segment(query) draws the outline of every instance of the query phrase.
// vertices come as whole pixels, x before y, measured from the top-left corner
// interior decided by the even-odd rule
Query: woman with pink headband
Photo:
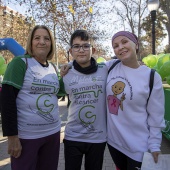
[[[137,36],[127,31],[121,31],[112,36],[112,46],[115,54],[120,61],[109,73],[107,80],[106,90],[107,106],[107,123],[108,147],[113,160],[119,170],[136,170],[141,168],[142,161],[144,152],[151,152],[153,156],[154,161],[157,162],[158,160],[158,156],[160,153],[160,148],[162,139],[162,135],[161,130],[165,127],[164,114],[164,95],[161,78],[158,73],[155,72],[154,77],[154,82],[152,91],[149,98],[149,82],[151,69],[144,65],[140,65],[137,59],[137,55],[139,48]],[[109,69],[117,60],[112,60],[106,63]]]

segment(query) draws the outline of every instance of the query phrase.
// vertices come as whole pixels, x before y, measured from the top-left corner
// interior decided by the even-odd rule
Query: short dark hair
[[[70,48],[73,44],[73,40],[78,37],[82,38],[80,39],[86,41],[90,40],[90,43],[93,43],[93,39],[89,33],[85,30],[75,30],[73,34],[71,35],[70,44]]]

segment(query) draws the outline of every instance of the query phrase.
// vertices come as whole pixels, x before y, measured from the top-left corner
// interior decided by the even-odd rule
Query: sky
[[[7,0],[2,0],[4,1],[4,5],[9,7],[15,11],[16,11],[24,15],[26,10],[25,11],[26,7],[24,5],[20,6],[19,4],[9,3],[8,4]]]

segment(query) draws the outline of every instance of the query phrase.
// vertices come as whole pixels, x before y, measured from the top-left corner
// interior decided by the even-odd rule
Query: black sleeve
[[[19,91],[20,90],[10,85],[4,84],[2,85],[1,98],[1,102],[2,112],[1,110],[2,126],[3,136],[9,136],[18,135],[18,129],[17,116],[17,112],[16,99]]]

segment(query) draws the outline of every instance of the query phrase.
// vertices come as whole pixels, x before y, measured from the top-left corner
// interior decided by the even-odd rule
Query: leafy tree
[[[141,42],[142,26],[141,26],[143,18],[145,17],[146,13],[147,5],[146,1],[142,0],[112,0],[113,8],[112,6],[113,12],[117,17],[118,20],[117,24],[119,23],[120,25],[118,29],[121,30],[129,30],[133,33],[137,35],[139,39],[139,43]],[[142,50],[138,49],[140,50],[139,53],[138,58],[141,59],[140,52]]]
[[[141,36],[142,48],[142,52],[141,54],[142,58],[146,56],[147,54],[151,54],[152,52],[152,22],[150,14],[145,18],[144,18],[141,26],[145,33],[144,32],[142,38]],[[164,15],[163,15],[161,11],[158,11],[157,14],[157,18],[155,22],[155,30],[156,40],[155,38],[156,44],[155,43],[156,47],[156,48],[161,45],[163,40],[166,36],[167,35],[164,30],[165,30],[164,28],[164,24],[167,20],[167,17]]]
[[[90,32],[93,37],[95,37],[95,41],[101,40],[102,39],[106,37],[105,35],[106,35],[105,31],[100,28],[96,26],[96,22],[100,21],[101,17],[99,20],[98,16],[100,16],[100,10],[98,7],[96,0],[36,0],[38,1],[32,0],[16,0],[17,4],[19,1],[20,5],[26,4],[28,7],[27,15],[31,16],[36,22],[38,24],[44,24],[46,25],[53,31],[54,37],[56,41],[56,47],[58,47],[57,43],[58,44],[64,49],[67,54],[66,47],[69,43],[69,41],[70,37],[74,30],[79,29],[85,29],[89,32]],[[58,60],[59,58],[57,55],[58,52],[56,50],[55,59]],[[102,22],[104,22],[103,19]]]
[[[161,0],[160,3],[160,7],[165,15],[167,16],[167,19],[165,23],[164,22],[167,31],[168,33],[168,44],[170,47],[170,1],[168,0]]]

